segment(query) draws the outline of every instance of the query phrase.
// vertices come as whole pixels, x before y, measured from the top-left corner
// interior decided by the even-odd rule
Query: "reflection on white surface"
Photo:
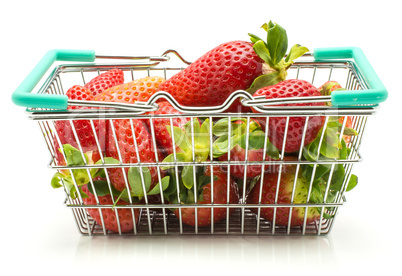
[[[322,269],[330,265],[333,269],[337,262],[334,248],[330,236],[322,237],[246,237],[236,236],[232,237],[208,236],[202,236],[192,237],[188,236],[174,237],[88,237],[84,236],[80,237],[76,253],[76,261],[79,265],[98,263],[107,268],[111,261],[122,264],[126,263],[130,266],[143,266],[150,267],[154,270],[162,270],[171,264],[180,264],[181,268],[186,267],[194,269],[199,269],[197,265],[208,263],[208,267],[215,269],[219,267],[235,271],[242,271],[257,270],[267,267],[274,269],[303,272],[311,269],[311,264],[314,263],[314,269]]]

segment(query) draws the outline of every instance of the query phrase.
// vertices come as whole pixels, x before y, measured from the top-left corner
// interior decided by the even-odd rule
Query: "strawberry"
[[[230,161],[234,162],[241,161],[245,161],[246,150],[242,148],[237,144],[230,152]],[[239,179],[244,178],[245,174],[244,173],[245,165],[241,164],[242,165],[230,165],[230,172],[232,176]],[[261,174],[262,169],[262,165],[258,164],[259,165],[247,165],[246,178],[253,178]],[[248,150],[248,156],[247,161],[251,162],[254,161],[263,161],[263,152],[260,148],[260,150]],[[228,161],[228,153],[227,153],[220,157],[219,156],[219,161]],[[269,160],[269,157],[266,158]]]
[[[197,204],[211,204],[211,170],[210,165],[206,168],[198,166],[193,166],[173,167],[169,164],[161,169],[169,169],[172,180],[165,196],[170,202],[179,203],[176,183],[179,183],[179,192],[180,202],[184,204],[193,204],[197,198]],[[172,134],[170,130],[170,125],[167,129],[170,135],[174,136],[175,142],[179,149],[175,156],[172,154],[168,155],[163,161],[165,163],[170,163],[175,161],[182,162],[204,162],[209,160],[210,146],[210,121],[206,118],[201,124],[201,119],[196,118],[186,123],[182,128],[175,126]],[[227,197],[228,175],[223,168],[217,166],[213,168],[214,203],[227,203]],[[183,222],[188,225],[195,226],[195,208],[178,208],[174,212],[178,217],[181,209]],[[211,208],[197,208],[198,222],[197,226],[206,226],[211,224]],[[237,184],[231,179],[229,179],[230,195],[229,203],[237,203],[239,197]],[[226,208],[214,208],[214,222],[217,222],[226,216]],[[179,179],[176,179],[176,175],[180,175]],[[194,191],[195,184],[197,189]],[[230,213],[234,212],[231,208]],[[194,183],[196,178],[196,184]]]
[[[105,90],[101,93],[97,95],[93,98],[94,101],[115,102],[126,103],[130,103],[132,104],[137,101],[141,101],[145,102],[160,88],[160,84],[164,82],[164,78],[157,76],[152,76],[139,79],[123,84],[111,87]]]
[[[153,122],[153,127],[156,141],[159,147],[158,151],[161,151],[164,155],[168,155],[173,153],[173,148],[172,139],[169,132],[171,124],[170,119],[160,118],[155,118],[151,121]],[[158,102],[159,108],[155,111],[150,113],[151,115],[170,114],[174,115],[175,114],[183,114],[176,110],[170,103],[166,102]],[[173,126],[178,127],[181,129],[184,129],[184,125],[190,121],[190,117],[176,117],[172,119]],[[150,120],[146,120],[147,125],[149,129],[151,129]],[[180,147],[176,146],[176,152],[180,152]]]
[[[268,173],[264,175],[262,186],[261,204],[290,204],[295,177],[294,171],[281,173],[277,202],[274,201],[277,193],[277,186],[279,174],[277,173]],[[303,204],[307,202],[307,195],[309,188],[309,181],[302,177],[302,176],[297,177],[293,203],[298,204]],[[275,225],[282,226],[288,226],[290,211],[290,207],[277,207],[276,212]],[[296,207],[292,209],[290,226],[302,226],[304,222],[305,207]],[[259,204],[259,197],[261,181],[259,181],[251,190],[247,197],[247,204]],[[320,218],[320,212],[318,208],[314,207],[309,207],[308,210],[306,225],[312,223]],[[261,208],[260,216],[272,222],[274,219],[274,207],[266,208]],[[252,212],[256,213],[259,211],[255,208],[251,208]]]
[[[213,147],[215,157],[219,158],[219,161],[227,161],[229,156],[228,152],[230,148],[230,161],[233,162],[245,162],[247,153],[247,161],[251,163],[254,161],[260,162],[264,160],[264,147],[265,135],[261,128],[260,124],[255,119],[250,119],[248,135],[247,132],[247,120],[234,118],[230,125],[231,129],[230,146],[228,144],[228,121],[226,118],[218,121],[213,128],[213,133],[220,138],[215,140]],[[258,164],[254,165],[250,164],[247,165],[247,171],[245,172],[245,164],[232,164],[230,167],[230,172],[232,176],[239,179],[244,178],[253,178],[262,173],[262,165]],[[265,160],[270,161],[279,158],[279,152],[267,141]],[[246,143],[247,136],[249,140],[248,145]],[[265,165],[265,169],[268,169],[269,165]]]
[[[51,181],[52,188],[59,188],[64,187],[69,197],[73,200],[81,198],[84,205],[97,205],[97,198],[100,205],[110,205],[101,209],[105,228],[109,230],[117,232],[118,228],[116,213],[113,209],[116,205],[130,205],[125,208],[118,208],[118,215],[122,232],[130,232],[133,228],[133,224],[137,223],[139,215],[139,208],[129,208],[134,204],[145,204],[144,195],[142,184],[147,188],[146,194],[152,197],[159,196],[160,189],[164,190],[167,188],[170,178],[163,178],[162,181],[151,189],[151,178],[149,169],[143,169],[142,173],[143,181],[139,171],[133,168],[129,168],[129,183],[131,191],[124,190],[120,191],[116,190],[113,185],[109,188],[105,170],[96,168],[90,168],[74,169],[74,166],[83,166],[87,164],[93,164],[91,155],[86,154],[82,155],[79,150],[67,144],[63,146],[66,157],[66,165],[70,167],[70,170],[60,170],[55,173]],[[90,216],[100,225],[102,225],[101,215],[98,208],[88,208],[87,210]],[[119,164],[119,160],[114,159],[110,157],[104,157],[105,164]],[[135,221],[132,217],[134,211]],[[148,203],[152,199],[148,197]],[[95,189],[96,193],[92,190]]]
[[[181,162],[202,162],[207,160],[209,156],[210,152],[210,126],[211,124],[209,119],[205,119],[203,122],[198,118],[194,118],[193,120],[188,122],[184,124],[182,128],[177,126],[173,126],[173,133],[171,133],[171,126],[167,126],[166,128],[170,136],[173,136],[176,146],[178,149],[175,156],[173,153],[166,156],[163,162],[172,162],[176,161]],[[188,184],[191,185],[193,180],[191,179]],[[191,171],[192,167],[185,167]],[[169,166],[164,167],[169,169]]]
[[[107,89],[114,86],[125,83],[124,82],[124,74],[122,70],[118,69],[112,69],[99,75],[93,79],[89,82],[85,84],[85,88],[86,88],[92,92],[92,96],[95,96]]]
[[[227,173],[219,167],[213,167],[213,204],[238,204],[239,196],[237,184],[231,179],[229,181],[229,202],[227,202],[228,182]],[[198,181],[197,186],[198,193],[197,198],[197,204],[211,204],[211,170],[208,165],[203,176],[203,182]],[[181,209],[182,222],[191,226],[196,226],[195,215],[195,208],[178,208],[174,210],[174,214],[178,217],[181,215],[179,213]],[[197,225],[201,227],[211,225],[212,218],[211,215],[211,208],[197,208]],[[193,189],[187,189],[182,186],[181,195],[184,200],[181,201],[182,204],[194,204],[194,196]],[[227,208],[214,208],[213,213],[213,223],[217,223],[227,217]],[[233,213],[235,209],[230,207],[229,211],[229,215]]]
[[[275,85],[265,87],[258,90],[254,93],[253,97],[263,96],[267,99],[294,97],[319,96],[321,95],[319,91],[313,85],[308,82],[303,80],[292,79],[280,82]],[[300,151],[301,146],[303,131],[307,117],[289,117],[289,122],[285,147],[285,152],[290,153]],[[270,117],[269,120],[268,133],[269,139],[277,148],[282,149],[284,139],[286,122],[286,117]],[[305,136],[304,145],[308,144],[314,140],[323,125],[325,117],[321,116],[312,116],[309,119]],[[323,103],[303,103],[299,104],[285,104],[285,106],[317,106],[326,105]],[[265,124],[265,118],[260,120],[261,124]],[[259,112],[253,109],[254,112],[258,113]]]
[[[66,93],[66,97],[67,95],[69,99],[74,100],[88,100],[88,101],[92,99],[92,95],[88,88],[78,85],[73,85]],[[81,107],[75,106],[69,106],[68,109],[76,109]]]
[[[320,91],[321,95],[331,95],[332,92],[338,90],[345,90],[338,82],[334,81],[327,81],[317,89]],[[348,116],[346,121],[345,123],[345,127],[348,128],[352,129],[353,127],[354,116]],[[349,143],[351,139],[351,136],[347,135],[343,135],[343,139],[344,139],[346,143]],[[338,121],[342,124],[343,124],[345,117],[343,116],[338,119]],[[327,101],[326,105],[331,105],[331,103]]]
[[[133,119],[116,119],[113,124],[115,130],[117,141],[117,149],[113,133],[110,129],[108,136],[107,155],[115,159],[119,159],[118,150],[119,149],[123,163],[128,163],[147,162],[154,163],[156,160],[152,138],[143,120]],[[146,101],[158,90],[159,86],[164,80],[162,77],[155,76],[151,76],[135,80],[131,82],[109,88],[94,97],[94,101],[129,103],[134,103],[137,101]],[[125,180],[122,168],[113,168],[108,170],[112,183],[117,190],[122,191],[126,188]],[[151,186],[154,186],[158,180],[158,176],[156,167],[150,167],[149,171],[151,175]],[[138,148],[139,159],[138,159],[133,137],[133,131]],[[158,153],[159,160],[163,160],[163,156]],[[125,172],[127,177],[129,171],[126,167]],[[131,122],[133,125],[133,130],[131,127]]]
[[[161,85],[160,89],[170,93],[181,105],[190,106],[204,106],[202,107],[221,105],[234,91],[250,89],[250,93],[254,91],[263,85],[273,84],[286,78],[286,69],[292,64],[294,59],[300,56],[308,49],[295,44],[285,61],[284,58],[287,48],[287,38],[286,33],[278,24],[269,23],[262,26],[268,33],[269,38],[267,43],[254,35],[250,35],[253,43],[237,40],[221,44],[209,51],[192,63],[186,68],[173,76]],[[241,105],[239,98],[226,110],[229,112],[250,112],[249,108]],[[264,61],[268,63],[265,66]],[[269,54],[271,49],[272,55]]]
[[[318,88],[318,89],[322,95],[329,95],[333,92],[332,91],[339,89],[342,89],[342,87],[338,82],[334,81],[328,81],[326,82]]]
[[[273,164],[269,166],[264,167],[266,168],[265,169],[264,173],[279,173],[280,170],[283,173],[288,173],[295,172],[296,165],[292,164],[283,164],[281,168],[279,164]],[[299,161],[297,157],[295,156],[284,156],[283,159],[283,161],[287,162],[292,161]]]
[[[130,119],[121,119],[114,122],[117,141],[117,148],[113,133],[111,130],[109,134],[107,152],[107,156],[114,158],[119,160],[118,150],[120,151],[121,157],[121,161],[126,164],[141,163],[155,163],[156,159],[152,137],[143,121],[136,119],[128,120]],[[121,191],[126,188],[126,184],[122,168],[110,168],[108,170],[110,179],[113,185],[117,190]],[[151,189],[158,181],[158,171],[156,167],[150,167],[148,168],[151,180]],[[124,168],[127,177],[131,175],[129,168]],[[138,149],[137,153],[133,135],[133,131],[135,136],[135,140]],[[164,158],[160,155],[158,155],[159,162]],[[133,128],[131,128],[131,122]]]
[[[100,154],[98,146],[96,142],[96,137],[98,140],[101,151],[104,151],[105,147],[106,124],[105,120],[93,120],[95,132],[94,131],[89,120],[72,120],[79,142],[83,152],[92,152],[94,163],[100,159]],[[59,120],[55,122],[55,128],[60,139],[61,145],[69,144],[76,148],[79,148],[71,124],[69,120]],[[75,85],[66,92],[66,94],[70,100],[92,100],[92,94],[86,87]],[[59,150],[60,146],[55,138],[54,142],[56,150],[56,159],[60,164],[64,164],[63,156]],[[69,106],[67,110],[86,109],[91,109],[88,107]]]
[[[223,104],[233,91],[247,89],[252,83],[255,77],[262,74],[262,66],[263,62],[254,51],[252,43],[243,41],[231,41],[233,42],[223,43],[205,54],[190,65],[185,69],[173,76],[161,85],[160,89],[169,92],[181,105],[190,106],[211,106]],[[232,107],[230,111],[238,111],[242,112],[249,111],[249,109],[241,106],[239,100]]]
[[[134,223],[138,223],[139,213],[139,209],[134,209],[134,218],[133,220],[132,210],[129,208],[117,208],[118,218],[118,222],[116,216],[116,212],[110,207],[106,208],[101,208],[101,213],[98,208],[88,208],[86,209],[88,213],[99,225],[103,225],[106,229],[111,231],[118,232],[119,230],[119,225],[122,233],[128,232],[132,231],[134,227]],[[82,186],[82,191],[89,197],[84,197],[83,200],[84,205],[97,205],[96,198],[94,194],[88,190],[88,185]],[[108,195],[98,196],[98,201],[100,205],[106,205],[113,206],[114,203],[110,194],[106,194]],[[127,205],[128,203],[122,200],[118,200],[115,205]],[[102,224],[102,217],[103,221],[104,224]]]

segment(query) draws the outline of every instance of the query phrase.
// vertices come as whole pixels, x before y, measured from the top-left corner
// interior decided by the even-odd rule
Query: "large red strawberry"
[[[55,121],[55,128],[60,139],[61,145],[69,144],[78,149],[78,142],[81,147],[83,152],[92,152],[92,158],[94,162],[98,161],[100,158],[100,153],[99,149],[104,152],[105,148],[106,122],[104,119],[94,119],[93,122],[94,130],[92,127],[90,120],[59,120]],[[66,94],[70,100],[86,100],[88,101],[92,99],[92,94],[86,87],[75,85],[66,92]],[[60,146],[56,138],[55,140],[56,158],[59,163],[63,165],[63,156],[59,150]],[[67,110],[86,109],[91,109],[87,107],[69,106]],[[71,122],[74,126],[78,141],[77,141]],[[98,140],[99,148],[96,140]],[[71,118],[74,119],[73,114]]]
[[[288,170],[280,175],[279,192],[277,188],[279,173],[268,173],[264,175],[262,186],[260,181],[254,186],[248,195],[247,200],[247,204],[259,204],[260,190],[261,188],[261,204],[290,204],[295,177],[294,171],[287,169]],[[293,208],[290,214],[290,207],[277,207],[275,221],[274,220],[274,207],[261,207],[260,216],[276,224],[274,225],[283,226],[288,226],[289,216],[291,215],[291,219],[290,226],[303,226],[304,221],[305,207],[297,207]],[[295,204],[302,204],[307,203],[307,197],[310,183],[303,177],[299,176],[296,181],[296,185],[293,202]],[[309,224],[319,219],[320,215],[319,209],[315,207],[309,207],[307,211],[308,212],[306,224]],[[257,213],[259,209],[251,208],[251,211]],[[276,202],[275,200],[276,194],[279,194]]]
[[[124,74],[122,70],[118,69],[112,69],[99,75],[93,79],[89,82],[85,84],[85,87],[91,91],[93,96],[95,96],[105,90],[111,87],[124,83]]]
[[[258,90],[254,93],[253,97],[263,96],[267,99],[276,99],[292,97],[298,97],[319,96],[321,95],[317,88],[308,82],[303,80],[293,79],[289,79],[281,82],[275,85],[265,87]],[[300,150],[306,117],[289,117],[289,122],[286,139],[285,152],[290,153],[295,152]],[[285,137],[285,132],[287,117],[270,117],[269,120],[268,133],[269,139],[278,149],[282,149],[283,144]],[[307,145],[315,139],[323,124],[325,118],[322,116],[311,116],[308,121],[304,143],[303,145]],[[323,103],[312,103],[286,104],[283,106],[319,106],[326,105]],[[265,118],[259,122],[266,128],[263,124],[265,124]],[[254,112],[258,113],[259,112],[253,109]]]
[[[169,79],[161,85],[160,89],[169,92],[180,104],[188,106],[202,106],[204,107],[221,105],[234,91],[251,89],[250,93],[263,86],[275,83],[286,78],[286,70],[293,62],[293,60],[303,54],[307,49],[298,45],[294,46],[287,58],[283,60],[287,50],[287,39],[286,32],[278,25],[271,22],[262,26],[268,33],[269,40],[265,42],[256,36],[251,34],[252,43],[244,41],[233,41],[222,44],[209,51],[195,61],[186,68]],[[249,108],[241,105],[239,100],[236,100],[227,111],[232,112],[249,112]],[[255,81],[259,76],[263,77]],[[264,67],[264,60],[267,64]]]
[[[219,167],[213,167],[213,204],[238,204],[239,196],[237,184],[231,179],[229,181],[229,186],[228,185],[227,173]],[[227,208],[213,208],[213,220],[212,222],[211,208],[205,208],[201,207],[197,209],[197,225],[201,227],[211,225],[211,223],[216,223],[227,217]],[[197,199],[197,204],[211,204],[212,201],[211,192],[212,187],[210,179],[211,174],[211,170],[208,165],[204,175],[204,183],[199,183]],[[191,226],[196,226],[195,215],[195,208],[178,208],[173,211],[178,218],[180,216],[179,211],[181,214],[182,222]],[[184,204],[195,204],[194,195],[191,188],[187,190],[184,187],[180,193],[187,192],[186,199],[180,203]],[[233,213],[235,209],[230,207],[229,211],[229,215]],[[227,200],[228,186],[229,190],[229,203]]]
[[[106,195],[98,196],[98,201],[100,205],[110,205],[106,208],[88,208],[86,209],[88,213],[100,226],[104,226],[107,230],[118,232],[119,230],[119,225],[122,233],[128,232],[132,231],[134,227],[134,223],[138,223],[139,213],[139,209],[134,209],[134,219],[133,217],[131,208],[116,208],[118,216],[118,220],[116,216],[116,211],[110,207],[114,204],[110,194]],[[82,186],[82,191],[89,197],[83,198],[84,205],[97,205],[96,198],[94,194],[89,191],[87,185]],[[125,201],[119,200],[115,205],[129,205]],[[102,225],[102,218],[104,223]]]
[[[249,88],[255,78],[262,74],[262,68],[263,60],[254,52],[252,43],[244,41],[234,41],[222,44],[208,52],[194,62],[186,68],[169,79],[161,85],[160,89],[168,92],[181,104],[187,106],[212,106],[222,104],[235,90],[244,90]],[[249,111],[249,109],[240,105],[240,102],[237,101],[236,105],[232,105],[231,112],[240,112]]]

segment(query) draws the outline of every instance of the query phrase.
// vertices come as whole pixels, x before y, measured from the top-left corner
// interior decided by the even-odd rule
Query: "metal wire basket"
[[[107,172],[112,169],[121,169],[124,175],[126,168],[152,167],[158,170],[158,177],[161,181],[160,169],[164,166],[157,154],[153,121],[163,118],[171,121],[179,115],[148,115],[149,111],[158,110],[157,100],[164,99],[183,114],[178,116],[194,121],[198,117],[208,118],[211,123],[223,118],[230,119],[240,117],[249,125],[256,113],[233,114],[224,112],[234,100],[241,98],[243,105],[252,107],[261,112],[257,116],[267,124],[274,117],[284,118],[286,122],[286,133],[291,117],[303,117],[306,125],[310,118],[317,116],[324,118],[323,130],[328,127],[332,117],[345,117],[339,134],[342,138],[347,118],[351,118],[352,127],[357,133],[347,141],[348,156],[344,158],[305,160],[302,155],[303,145],[291,161],[285,158],[284,147],[279,149],[279,159],[275,160],[256,162],[230,160],[230,154],[227,162],[214,159],[202,162],[173,162],[169,164],[178,171],[179,167],[187,166],[198,167],[214,167],[219,166],[227,168],[228,184],[229,184],[231,166],[263,166],[260,182],[264,176],[264,167],[274,165],[281,171],[285,166],[294,165],[296,173],[304,166],[310,166],[312,174],[306,203],[294,203],[295,196],[293,192],[289,204],[278,203],[278,193],[272,205],[260,202],[252,204],[246,202],[251,183],[246,178],[237,180],[240,192],[239,202],[235,203],[221,203],[199,204],[196,199],[194,204],[183,204],[178,197],[174,204],[169,202],[161,195],[158,202],[154,201],[146,195],[140,203],[129,202],[125,205],[103,204],[98,201],[91,205],[84,204],[80,195],[73,198],[66,189],[65,205],[72,210],[79,232],[85,235],[186,235],[202,234],[225,235],[321,235],[328,234],[332,228],[339,207],[343,205],[348,182],[352,176],[352,171],[354,164],[361,161],[359,150],[366,125],[369,116],[375,113],[377,105],[386,98],[386,91],[359,49],[347,48],[334,51],[316,51],[311,54],[307,54],[290,68],[288,78],[303,79],[318,85],[334,78],[346,88],[352,102],[341,102],[341,106],[304,107],[300,106],[276,106],[279,104],[311,101],[334,102],[334,95],[310,98],[292,98],[273,101],[253,97],[245,91],[237,91],[220,106],[204,108],[182,106],[169,94],[162,91],[155,94],[148,102],[129,105],[111,103],[87,102],[67,100],[65,96],[65,89],[74,84],[84,84],[93,77],[112,68],[118,68],[124,71],[126,80],[133,80],[146,76],[161,76],[166,79],[184,68],[189,63],[173,50],[166,51],[160,57],[96,56],[90,51],[87,58],[82,58],[83,54],[77,55],[75,51],[65,53],[64,60],[91,61],[104,58],[109,59],[109,63],[95,63],[63,64],[55,67],[36,94],[26,93],[31,91],[55,60],[60,59],[60,52],[50,51],[22,85],[18,88],[13,97],[15,103],[27,107],[28,118],[37,121],[51,156],[50,167],[60,172],[66,170],[72,174],[75,169],[86,170],[89,177],[89,186],[95,182],[91,175],[91,169],[103,169]],[[89,121],[96,138],[94,122],[104,120],[113,128],[113,121],[130,119],[132,133],[133,120],[138,119],[148,120],[151,126],[149,130],[155,146],[155,154],[156,162],[152,163],[124,163],[121,158],[119,164],[107,164],[103,155],[99,164],[87,164],[71,167],[57,161],[58,150],[55,145],[55,139],[61,144],[55,125],[60,120],[69,121],[75,137],[79,141],[74,122],[81,120]],[[344,176],[340,184],[340,189],[330,197],[327,187],[322,203],[309,203],[314,177],[321,165],[328,167],[329,183],[336,172],[337,165],[344,168]],[[189,226],[184,223],[180,212],[175,214],[172,210],[183,210],[184,208],[205,209],[211,212],[212,222],[215,208],[227,209],[224,220],[205,226],[197,226],[198,213],[194,211],[196,226]],[[128,210],[132,220],[132,230],[125,232],[120,225],[121,210]],[[107,230],[104,226],[105,215],[115,215],[118,227],[116,231]],[[295,209],[304,211],[304,222],[300,225],[291,225],[292,213]],[[282,225],[276,221],[277,211],[289,210],[289,224]],[[310,223],[306,219],[308,212],[314,208],[320,212],[320,218]],[[94,106],[99,109],[82,109],[66,110],[67,105]],[[275,214],[271,220],[263,218],[261,211],[270,209]],[[89,213],[88,209],[99,210],[100,220],[96,221]],[[169,66],[171,57],[178,57],[181,66]],[[322,146],[324,137],[322,132],[318,145],[318,150]],[[106,172],[107,185],[112,189],[111,181]],[[84,153],[78,141],[78,147],[84,160]],[[215,139],[210,127],[210,141]],[[96,146],[100,147],[99,141],[103,137],[98,137]],[[212,191],[214,181],[212,172],[211,177]],[[227,202],[229,202],[229,189],[227,189]],[[280,176],[277,185],[279,191]],[[128,187],[126,175],[125,182]]]

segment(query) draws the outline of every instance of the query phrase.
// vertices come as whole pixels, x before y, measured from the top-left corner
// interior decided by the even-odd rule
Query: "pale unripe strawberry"
[[[319,92],[323,95],[330,95],[332,91],[339,89],[343,88],[342,87],[338,82],[334,81],[328,81],[323,84],[323,85],[318,88]]]

